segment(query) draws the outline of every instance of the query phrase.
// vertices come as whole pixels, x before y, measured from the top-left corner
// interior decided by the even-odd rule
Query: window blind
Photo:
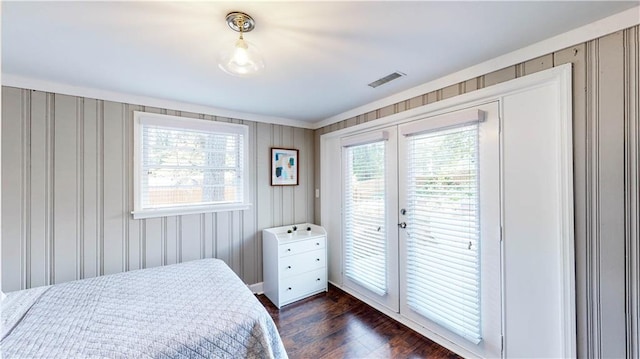
[[[181,128],[174,126],[161,124],[141,123],[142,155],[140,179],[142,209],[152,209],[170,207],[232,203],[241,203],[243,199],[243,165],[245,136],[241,133],[213,129],[207,130],[200,128]]]
[[[411,309],[477,344],[481,339],[480,291],[478,163],[478,124],[431,131],[407,137],[408,145],[408,177],[406,181],[408,197],[407,258],[407,302]]]
[[[364,287],[381,296],[387,293],[386,261],[385,198],[385,141],[378,141],[344,148],[346,164],[345,171],[344,227],[345,249],[345,276]]]

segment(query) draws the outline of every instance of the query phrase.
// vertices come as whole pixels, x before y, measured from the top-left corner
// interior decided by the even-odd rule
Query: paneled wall
[[[640,306],[640,275],[639,198],[640,120],[639,27],[637,26],[583,43],[463,82],[351,118],[315,131],[316,161],[316,187],[320,187],[319,140],[322,134],[376,119],[479,89],[566,63],[573,63],[573,99],[575,238],[578,357],[629,358],[640,358],[639,310]],[[321,202],[317,200],[315,206],[316,223],[320,223],[320,210]]]
[[[2,290],[10,291],[89,277],[210,257],[222,258],[248,285],[262,281],[261,229],[298,222],[314,221],[313,134],[311,130],[160,109],[9,87],[2,87]],[[247,210],[133,220],[130,214],[133,208],[133,110],[245,124],[249,127],[249,166],[251,209]],[[300,149],[300,186],[270,187],[270,150],[272,146]]]

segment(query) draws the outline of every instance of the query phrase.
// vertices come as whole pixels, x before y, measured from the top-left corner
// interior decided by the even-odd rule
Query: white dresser
[[[306,223],[273,228],[263,230],[263,283],[265,295],[279,308],[290,303],[327,290],[327,238],[326,231],[323,227]],[[289,235],[288,230],[293,230],[293,226],[297,226],[297,230]],[[306,230],[311,227],[311,231]]]

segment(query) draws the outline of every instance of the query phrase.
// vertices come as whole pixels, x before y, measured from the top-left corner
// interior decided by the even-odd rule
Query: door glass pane
[[[345,250],[345,274],[348,278],[381,296],[387,293],[388,288],[386,271],[387,265],[386,251],[385,208],[385,141],[371,143],[344,148],[346,162],[344,179],[345,183],[344,206],[345,211],[344,226]]]
[[[407,137],[408,151],[407,156],[408,176],[406,180],[408,202],[407,215],[407,300],[409,308],[477,344],[481,340],[480,305],[480,256],[478,174],[478,124],[433,131]]]

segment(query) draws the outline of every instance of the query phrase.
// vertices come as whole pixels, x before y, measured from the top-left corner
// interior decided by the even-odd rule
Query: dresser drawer
[[[280,278],[285,278],[326,267],[326,254],[324,249],[319,249],[317,250],[309,251],[294,255],[286,256],[280,259]]]
[[[279,247],[279,255],[280,257],[298,254],[301,253],[318,249],[325,248],[326,243],[326,237],[316,237],[305,240],[282,244]]]
[[[314,271],[286,278],[281,280],[280,295],[281,303],[286,304],[292,301],[306,296],[312,293],[325,290],[327,285],[326,268],[322,268]]]

